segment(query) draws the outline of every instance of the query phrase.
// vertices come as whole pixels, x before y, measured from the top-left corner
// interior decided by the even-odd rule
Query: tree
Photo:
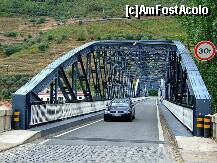
[[[185,29],[189,37],[188,37],[190,42],[191,41],[192,43],[196,43],[202,40],[209,40],[215,43],[217,43],[216,36],[217,38],[217,11],[216,13],[217,1],[215,0],[188,0],[186,5],[191,6],[197,6],[201,5],[209,8],[209,16],[183,16],[179,17],[183,26]]]
[[[217,1],[215,0],[188,0],[186,3],[187,6],[197,6],[201,5],[209,8],[209,13],[211,13],[207,16],[182,16],[178,17],[178,18],[182,24],[185,29],[187,34],[188,34],[188,43],[191,43],[195,45],[199,42],[203,40],[207,40],[211,41],[215,44],[217,45],[217,9],[216,11],[217,5]],[[215,113],[217,112],[217,84],[216,80],[217,80],[215,72],[217,72],[217,67],[216,60],[217,62],[217,57],[215,57],[215,58],[211,60],[206,62],[202,62],[198,61],[196,62],[202,75],[204,81],[212,98],[212,112]]]

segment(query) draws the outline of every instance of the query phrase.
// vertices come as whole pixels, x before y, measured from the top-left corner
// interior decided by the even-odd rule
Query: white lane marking
[[[87,124],[73,129],[68,131],[55,136],[53,137],[57,137],[56,138],[64,135],[77,130],[88,126],[94,124],[103,120],[104,119],[100,119],[100,120],[95,121]]]
[[[158,104],[156,99],[157,114],[158,124],[159,139],[159,141],[164,141],[163,131],[162,126],[160,121],[159,110]],[[159,144],[158,149],[158,157],[159,155],[158,160],[159,158],[158,162],[161,162],[163,160],[160,160],[160,155],[161,157],[163,152],[163,155],[166,155],[164,148],[164,145],[163,144]],[[163,162],[166,162],[164,159]]]
[[[163,131],[162,126],[160,120],[159,112],[159,108],[157,103],[157,99],[156,101],[157,113],[158,125],[159,139],[160,141],[164,141]]]
[[[39,143],[39,145],[42,145],[51,140],[49,139],[47,139]]]

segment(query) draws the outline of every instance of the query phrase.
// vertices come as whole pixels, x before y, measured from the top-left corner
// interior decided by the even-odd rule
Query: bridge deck
[[[101,121],[75,131],[59,136],[57,135],[52,138],[48,143],[57,144],[67,143],[68,144],[80,144],[103,145],[101,144],[108,145],[140,145],[144,145],[144,143],[154,143],[158,144],[163,142],[159,141],[158,124],[157,113],[154,99],[150,100],[147,100],[144,106],[144,102],[136,104],[136,119],[132,122],[117,121],[108,122],[104,122],[102,118]]]
[[[149,99],[141,102],[136,105],[136,119],[132,122],[121,122],[117,121],[113,122],[104,122],[101,118],[94,122],[96,123],[90,122],[82,125],[72,129],[72,128],[60,133],[55,134],[46,138],[40,139],[2,153],[0,153],[0,162],[5,160],[9,161],[24,162],[73,162],[77,163],[86,162],[102,163],[113,162],[139,162],[174,162],[171,155],[166,150],[167,146],[163,139],[160,131],[158,115],[156,104],[156,99]]]

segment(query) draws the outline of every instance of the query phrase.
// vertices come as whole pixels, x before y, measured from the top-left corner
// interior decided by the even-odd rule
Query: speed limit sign
[[[196,45],[196,46],[194,50],[195,56],[196,58],[200,60],[205,61],[212,59],[215,55],[216,51],[216,47],[215,46],[212,42],[208,41],[202,41],[200,42]]]

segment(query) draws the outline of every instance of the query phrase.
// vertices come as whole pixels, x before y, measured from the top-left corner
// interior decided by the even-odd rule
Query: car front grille
[[[110,113],[124,113],[124,111],[110,111]]]

